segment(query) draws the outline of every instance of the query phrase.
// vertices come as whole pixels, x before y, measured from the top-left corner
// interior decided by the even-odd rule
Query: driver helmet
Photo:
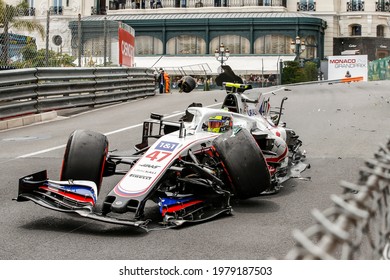
[[[208,123],[208,132],[221,133],[228,131],[232,128],[233,124],[232,123],[232,118],[228,116],[213,116],[209,118]]]

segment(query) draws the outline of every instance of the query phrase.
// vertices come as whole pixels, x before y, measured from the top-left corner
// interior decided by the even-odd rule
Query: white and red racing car
[[[231,199],[246,199],[276,192],[285,180],[297,176],[309,166],[303,162],[305,156],[300,149],[302,143],[294,131],[286,127],[280,121],[284,99],[278,112],[273,115],[270,110],[269,99],[258,91],[258,98],[249,99],[244,93],[248,86],[240,83],[224,82],[228,92],[221,109],[204,108],[195,103],[189,106],[184,116],[178,121],[168,121],[161,115],[151,113],[151,119],[144,121],[142,143],[135,145],[136,153],[125,157],[109,152],[107,137],[100,133],[84,130],[76,130],[70,135],[65,151],[60,181],[49,180],[45,170],[19,179],[18,201],[32,201],[41,206],[58,211],[78,214],[84,217],[105,222],[138,227],[147,230],[157,227],[169,228],[179,226],[185,223],[201,222],[223,214],[231,214]],[[107,196],[97,200],[104,176],[118,175],[122,177]],[[119,171],[118,165],[126,165],[130,168],[126,171]]]

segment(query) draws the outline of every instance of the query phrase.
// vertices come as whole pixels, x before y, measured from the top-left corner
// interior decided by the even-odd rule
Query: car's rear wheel
[[[264,157],[259,147],[250,132],[245,129],[240,129],[237,133],[232,130],[221,135],[214,140],[213,144],[226,169],[233,184],[233,191],[236,197],[243,199],[259,196],[261,192],[269,188],[271,180],[267,165]]]
[[[100,133],[86,130],[75,130],[70,136],[68,140],[64,156],[60,179],[61,180],[87,180],[95,182],[99,193],[103,176],[104,167],[108,151],[108,141],[106,136]]]

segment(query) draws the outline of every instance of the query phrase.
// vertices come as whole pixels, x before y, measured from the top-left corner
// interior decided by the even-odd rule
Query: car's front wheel
[[[60,180],[86,180],[95,182],[99,193],[102,181],[104,168],[105,163],[108,151],[108,141],[106,136],[100,133],[86,130],[76,130],[69,137],[65,151],[61,173]]]
[[[236,131],[231,130],[221,135],[214,140],[213,145],[216,151],[219,155],[233,184],[233,191],[235,196],[242,199],[259,196],[261,192],[269,188],[271,183],[270,174],[264,157],[259,147],[250,132],[245,129],[241,129]]]

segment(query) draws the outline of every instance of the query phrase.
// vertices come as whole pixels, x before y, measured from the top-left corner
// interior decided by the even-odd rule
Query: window
[[[351,28],[351,36],[361,36],[361,25],[357,25],[359,24],[355,25],[352,25]]]
[[[176,54],[180,55],[197,54],[205,54],[206,52],[206,48],[205,41],[201,38],[197,36],[187,35],[182,35],[175,37],[168,40],[166,46],[166,53],[172,55]]]
[[[347,2],[347,11],[364,11],[364,1],[358,0],[354,0]]]
[[[99,36],[101,37],[96,37],[88,40],[84,43],[83,48],[83,60],[84,65],[88,65],[92,66],[92,64],[94,65],[97,61],[98,56],[99,58],[103,57],[104,53],[104,36]],[[53,36],[53,40],[54,42],[54,38]],[[110,53],[110,51],[107,52]],[[100,64],[102,63],[97,63]]]
[[[163,52],[163,46],[162,41],[154,37],[150,36],[137,36],[135,39],[135,54],[138,55],[147,55],[162,54]]]
[[[54,6],[50,7],[50,13],[53,15],[62,15],[63,11],[62,0],[53,0],[53,5]]]
[[[61,46],[63,41],[62,37],[60,35],[56,35],[52,37],[52,41],[54,45],[59,46]]]
[[[317,56],[317,44],[315,36],[308,36],[304,38],[305,45],[305,49],[302,53],[300,57],[309,59],[316,58]]]
[[[316,9],[316,4],[314,0],[301,0],[296,4],[298,5],[297,10],[298,11],[315,11]]]
[[[228,7],[229,5],[229,0],[214,0],[214,5],[215,7],[219,7],[223,6],[224,7]]]
[[[384,32],[385,28],[383,25],[378,25],[376,29],[377,29],[376,35],[378,36],[376,37],[383,37],[385,36]]]
[[[26,10],[25,15],[31,16],[35,16],[35,13],[34,0],[28,0],[28,3],[29,7],[27,11]]]
[[[62,6],[62,0],[53,0],[53,6],[58,7]]]
[[[258,5],[261,6],[282,6],[286,7],[286,0],[258,0]]]
[[[250,43],[248,39],[247,38],[236,35],[224,35],[222,36],[218,36],[211,40],[209,48],[209,52],[213,54],[217,48],[219,48],[220,44],[223,43],[228,50],[229,48],[230,54],[249,54],[250,52]]]
[[[290,46],[291,38],[287,36],[283,35],[268,35],[257,38],[254,43],[254,53],[257,54],[287,54],[291,52],[290,50]]]
[[[107,13],[106,9],[107,9],[106,5],[106,1],[102,0],[95,0],[95,5],[93,6],[91,6],[91,15],[106,15]],[[67,1],[67,5],[69,4],[69,0],[65,0]]]
[[[387,0],[380,0],[376,2],[376,11],[387,12],[389,12],[390,10],[390,2]]]

